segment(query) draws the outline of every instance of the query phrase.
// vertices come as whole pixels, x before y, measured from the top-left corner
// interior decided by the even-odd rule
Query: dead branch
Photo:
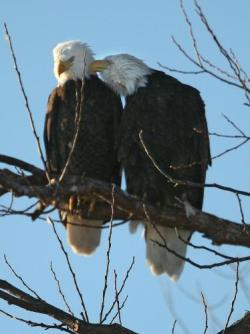
[[[65,257],[69,271],[73,279],[75,289],[77,293],[80,300],[81,305],[83,310],[81,313],[84,323],[85,322],[89,323],[89,319],[86,306],[84,300],[82,293],[80,290],[76,277],[76,275],[72,267],[68,254],[65,249],[61,240],[56,230],[53,220],[49,217],[48,218],[48,222],[52,225],[53,231],[60,245],[61,250]]]
[[[117,324],[109,325],[89,324],[78,318],[50,304],[45,301],[38,299],[17,288],[6,281],[0,279],[0,298],[4,300],[9,304],[15,305],[28,311],[39,313],[47,315],[52,318],[57,320],[61,325],[66,326],[74,333],[81,334],[136,334],[136,333]]]
[[[112,184],[112,196],[111,211],[110,226],[108,239],[108,243],[106,257],[106,267],[104,279],[104,285],[102,293],[102,297],[100,315],[99,322],[102,323],[103,323],[103,317],[104,319],[103,313],[104,311],[105,301],[108,285],[108,280],[110,268],[110,258],[112,243],[112,238],[114,210],[114,200],[115,202],[114,195],[114,184]]]
[[[0,163],[4,163],[12,166],[17,167],[23,170],[39,176],[42,178],[45,178],[45,175],[43,170],[33,165],[22,160],[5,155],[0,154]]]
[[[201,74],[206,73],[220,81],[229,85],[242,89],[247,100],[246,105],[249,105],[250,98],[249,77],[246,72],[241,66],[233,51],[230,48],[229,52],[221,43],[211,27],[204,13],[197,0],[193,0],[196,13],[199,18],[201,23],[205,28],[209,36],[212,40],[218,51],[218,53],[222,55],[230,70],[227,71],[218,66],[208,59],[205,58],[199,48],[192,23],[184,6],[183,0],[179,0],[180,7],[188,28],[190,38],[195,56],[193,57],[189,54],[177,40],[172,35],[172,41],[181,53],[199,70],[195,71],[185,71],[165,66],[162,66],[170,71],[185,74]]]
[[[237,263],[236,274],[235,287],[235,291],[234,296],[232,301],[231,306],[228,317],[226,323],[223,333],[224,334],[225,334],[228,327],[229,322],[234,311],[234,308],[236,300],[238,293],[239,278],[239,263]]]
[[[111,313],[115,306],[115,305],[119,298],[121,294],[124,289],[126,283],[129,277],[131,271],[133,267],[135,262],[135,258],[133,257],[131,264],[127,271],[124,279],[121,286],[117,292],[116,290],[116,296],[111,306],[103,318],[102,322],[104,323],[108,317]]]
[[[245,334],[250,332],[250,312],[246,312],[246,313],[243,318],[239,320],[232,325],[226,329],[226,331],[223,330],[218,333],[219,334]]]
[[[40,158],[43,164],[45,171],[46,176],[48,180],[50,179],[49,174],[47,170],[46,162],[43,154],[40,142],[40,139],[37,133],[33,117],[29,103],[27,95],[24,88],[23,82],[20,71],[17,64],[17,61],[14,50],[11,37],[8,30],[7,25],[8,24],[4,23],[4,27],[5,33],[7,39],[11,54],[14,64],[14,68],[16,72],[21,91],[25,101],[25,106],[28,113],[29,118],[32,130],[38,150]]]
[[[206,334],[206,333],[208,329],[208,316],[207,307],[208,309],[207,304],[205,298],[201,290],[202,301],[204,306],[205,319],[205,323],[204,334]]]
[[[118,277],[116,270],[114,270],[114,275],[115,291],[115,298],[117,306],[117,310],[119,322],[120,325],[122,325],[121,316],[121,311],[120,313],[121,308],[120,303],[118,292],[117,281],[117,275]]]
[[[11,271],[17,279],[21,282],[24,287],[28,289],[28,291],[30,291],[37,299],[42,300],[42,298],[38,295],[36,291],[29,286],[20,275],[19,276],[13,267],[9,262],[7,259],[6,255],[4,255],[4,258],[5,262]]]
[[[62,289],[61,284],[54,269],[53,268],[52,262],[51,260],[50,267],[50,271],[52,272],[54,280],[55,280],[58,290],[59,294],[61,297],[63,302],[66,307],[68,312],[73,316],[74,316],[74,314],[70,307],[68,302],[67,301]]]
[[[187,217],[184,209],[177,207],[170,207],[163,210],[152,207],[136,197],[128,194],[116,186],[114,186],[114,196],[115,200],[113,216],[114,220],[124,220],[128,219],[133,220],[146,221],[145,212],[145,206],[152,222],[157,225],[157,224],[174,228],[185,229],[202,233],[206,238],[211,239],[213,243],[218,245],[225,244],[238,245],[250,247],[250,227],[247,225],[242,225],[199,210],[195,210],[196,214],[190,218]],[[97,219],[105,221],[110,221],[110,206],[112,202],[112,185],[107,183],[87,178],[79,184],[77,186],[73,184],[51,186],[41,185],[37,185],[38,177],[35,178],[35,184],[27,185],[23,177],[7,170],[0,170],[0,185],[7,191],[11,193],[16,197],[25,196],[38,199],[46,205],[52,204],[58,209],[70,212],[66,198],[72,195],[82,196],[86,198],[99,200],[93,213],[89,211],[85,205],[75,209],[74,213],[89,219]],[[43,184],[43,179],[40,183]]]

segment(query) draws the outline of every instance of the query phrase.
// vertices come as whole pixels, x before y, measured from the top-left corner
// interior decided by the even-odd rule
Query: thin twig
[[[189,258],[183,256],[171,249],[167,246],[166,242],[163,244],[155,240],[150,240],[152,241],[160,247],[162,247],[166,249],[168,251],[173,254],[177,257],[185,261],[195,267],[199,269],[210,269],[227,265],[235,263],[239,263],[247,261],[250,261],[250,256],[242,257],[238,258],[238,257],[233,258],[230,260],[223,261],[210,264],[204,264],[202,265],[194,261]]]
[[[114,270],[114,274],[115,290],[115,296],[117,307],[118,316],[119,320],[119,324],[121,324],[122,326],[121,315],[120,308],[120,304],[118,292],[117,285],[117,274],[116,270]]]
[[[126,302],[128,298],[128,296],[126,296],[123,302],[120,306],[118,310],[112,319],[111,318],[110,324],[112,324],[118,315],[124,307]]]
[[[29,104],[28,98],[26,93],[24,87],[20,71],[17,64],[17,61],[14,50],[11,37],[8,30],[7,25],[8,24],[4,23],[5,34],[8,42],[12,57],[14,64],[14,68],[16,72],[21,90],[23,97],[24,97],[26,109],[28,113],[30,122],[31,123],[32,131],[36,141],[37,146],[41,161],[42,161],[48,181],[50,180],[49,174],[48,172],[46,163],[42,150],[39,137],[36,130],[34,121],[32,113]]]
[[[212,253],[217,256],[219,256],[225,259],[232,260],[236,259],[235,258],[224,254],[220,252],[205,246],[196,245],[192,243],[190,242],[192,241],[188,241],[181,237],[177,228],[175,228],[175,230],[176,234],[181,241],[187,245],[195,249],[204,250],[208,251],[208,252]]]
[[[131,264],[126,273],[125,277],[121,286],[119,290],[118,289],[117,297],[119,297],[124,288],[127,281],[129,277],[129,275],[134,265],[135,261],[135,257],[133,257],[132,260]],[[111,306],[103,318],[102,324],[105,320],[106,320],[114,308],[114,307],[116,303],[116,299],[115,299],[112,304]]]
[[[71,265],[68,254],[67,253],[59,236],[56,230],[53,220],[49,217],[47,219],[48,221],[51,225],[58,241],[60,245],[62,251],[65,257],[68,267],[73,279],[76,290],[80,299],[80,300],[84,313],[81,312],[81,313],[83,320],[89,323],[89,319],[86,307],[84,301],[83,296],[80,290],[77,282],[76,275]]]
[[[184,71],[176,69],[166,67],[169,71],[176,72],[186,74],[197,74],[206,73],[215,78],[229,85],[234,86],[243,90],[249,105],[250,101],[250,96],[249,98],[250,89],[247,85],[249,78],[245,71],[241,67],[233,52],[232,51],[228,52],[221,44],[211,28],[201,8],[196,0],[194,1],[196,12],[209,34],[212,38],[218,48],[219,51],[228,63],[232,73],[229,72],[217,66],[203,56],[199,50],[197,41],[194,33],[193,26],[185,9],[183,2],[183,0],[179,0],[180,7],[184,16],[186,22],[189,29],[189,33],[193,46],[196,56],[196,58],[189,55],[187,51],[183,48],[181,44],[177,42],[175,38],[172,36],[173,42],[182,54],[194,65],[199,68],[199,71]]]
[[[104,280],[104,285],[102,295],[102,300],[101,305],[100,316],[99,321],[101,325],[104,322],[103,317],[103,315],[105,303],[106,294],[108,286],[108,280],[110,264],[110,255],[112,243],[111,241],[112,237],[113,220],[114,212],[114,184],[112,184],[112,195],[111,214],[110,225],[108,241],[108,246],[106,256],[106,268]]]
[[[175,319],[173,324],[171,333],[174,334],[175,332],[175,328],[177,323],[177,319],[176,321]]]
[[[205,323],[204,334],[206,334],[206,333],[208,329],[208,319],[207,306],[205,298],[201,290],[202,301],[204,306],[205,318]]]
[[[199,64],[201,68],[202,66],[202,62],[200,52],[199,53],[197,42],[195,37],[194,34],[191,22],[184,7],[183,0],[180,0],[179,3],[180,3],[180,7],[181,9],[187,24],[189,28],[189,32],[193,43],[193,47],[195,51],[197,59]]]
[[[244,213],[242,205],[242,201],[239,194],[237,192],[236,195],[238,202],[240,210],[241,217],[241,221],[244,226],[245,228],[246,226],[246,224],[245,220]]]
[[[59,327],[60,326],[67,326],[73,333],[90,334],[98,333],[103,334],[118,334],[123,333],[130,334],[136,334],[136,333],[118,324],[110,325],[89,324],[82,320],[76,317],[74,317],[70,314],[45,301],[41,301],[25,292],[17,288],[11,284],[4,280],[0,280],[0,299],[5,301],[10,304],[15,305],[19,307],[28,311],[42,314],[50,317],[54,319],[60,323]]]
[[[241,130],[243,129],[241,129],[237,126],[235,122],[232,121],[229,117],[224,114],[222,114],[222,115],[231,126],[232,124],[232,127],[236,129],[243,137],[244,135],[244,138],[247,138],[246,134]]]
[[[212,188],[216,188],[225,191],[236,193],[238,193],[242,195],[249,196],[250,194],[249,192],[239,190],[229,187],[215,183],[200,183],[194,182],[187,180],[182,180],[176,179],[172,177],[167,173],[162,170],[154,159],[149,150],[146,146],[145,144],[142,136],[143,132],[144,131],[140,130],[139,135],[140,140],[144,150],[147,155],[151,161],[152,163],[159,172],[162,175],[170,182],[174,184],[184,185],[194,187],[199,187],[204,188],[202,187]]]
[[[244,145],[248,142],[249,142],[249,140],[250,138],[248,138],[244,140],[240,143],[231,147],[232,148],[227,149],[224,151],[210,158],[213,160],[214,160],[223,156],[226,154],[238,149],[239,148]]]
[[[202,66],[194,59],[189,55],[181,45],[182,44],[178,43],[176,39],[172,36],[172,40],[173,42],[179,50],[189,61],[202,70],[204,70],[204,73],[206,73],[219,80],[229,85],[242,89],[242,86],[239,84],[232,81],[228,80],[217,74],[207,68],[206,69],[202,63]]]
[[[23,285],[24,286],[33,294],[40,300],[44,300],[36,293],[37,292],[33,290],[24,280],[20,275],[18,275],[12,266],[8,261],[6,256],[4,253],[4,258],[5,262],[14,275]]]
[[[76,128],[74,136],[72,145],[68,156],[64,167],[59,178],[59,183],[63,181],[64,176],[65,176],[70,164],[73,154],[75,150],[76,144],[79,136],[81,123],[83,106],[84,96],[85,77],[86,57],[86,53],[84,53],[83,59],[84,63],[84,67],[82,77],[80,91],[80,99],[78,96],[78,88],[76,84],[76,108],[75,113],[76,111],[75,120]]]
[[[228,135],[222,134],[215,132],[209,132],[210,137],[211,136],[215,136],[224,138],[239,139],[250,139],[250,136],[240,135]]]
[[[238,293],[239,276],[239,262],[237,262],[236,271],[235,289],[235,291],[234,296],[232,301],[230,310],[226,323],[223,333],[223,334],[227,332],[226,331],[228,327],[229,322],[234,311],[234,307],[235,303]]]
[[[0,313],[1,313],[10,318],[13,319],[17,320],[26,324],[29,326],[34,327],[40,327],[46,329],[44,330],[55,329],[62,331],[72,334],[76,333],[68,329],[63,327],[62,325],[58,325],[54,324],[54,325],[42,323],[34,322],[33,321],[24,319],[11,314],[1,309],[0,308]]]
[[[197,0],[194,0],[195,8],[196,6],[196,11],[202,22],[218,48],[219,51],[224,57],[228,63],[232,71],[241,85],[241,88],[245,91],[245,95],[249,102],[249,96],[250,90],[246,85],[246,81],[242,76],[242,72],[244,77],[245,70],[244,72],[239,65],[239,63],[234,54],[231,57],[232,51],[231,54],[226,50],[220,42],[213,30],[210,26],[205,15],[204,14],[202,9],[198,3]]]
[[[50,264],[50,269],[53,275],[55,281],[57,285],[60,296],[61,296],[64,303],[69,313],[73,316],[74,316],[74,315],[70,307],[62,290],[60,282],[57,277],[56,273],[53,268],[52,261]]]
[[[3,163],[16,167],[18,167],[24,170],[33,174],[36,174],[42,177],[44,176],[44,171],[41,169],[33,165],[22,160],[5,155],[0,154],[0,162]]]
[[[147,208],[145,204],[143,204],[144,211],[146,219],[153,227],[160,237],[162,241],[162,243],[161,243],[156,240],[150,239],[153,242],[160,247],[164,248],[169,252],[176,256],[178,258],[183,260],[197,268],[202,269],[209,269],[222,266],[227,265],[234,263],[244,262],[246,261],[250,261],[250,256],[242,257],[240,258],[236,257],[225,261],[213,263],[208,265],[202,265],[180,254],[174,250],[168,247],[168,246],[165,239],[162,234],[158,228],[152,221],[148,212]]]
[[[183,74],[189,74],[193,75],[202,74],[206,72],[204,70],[196,71],[191,71],[181,70],[169,67],[160,63],[159,61],[158,64],[158,65],[164,69],[169,70],[167,71]]]

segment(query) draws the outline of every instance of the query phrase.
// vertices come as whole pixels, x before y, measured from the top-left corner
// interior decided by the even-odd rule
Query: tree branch
[[[225,332],[224,331],[224,330],[221,331],[217,334],[243,334],[250,333],[250,312],[247,312],[243,318],[239,320],[229,327],[227,328]]]
[[[44,314],[50,316],[58,321],[62,324],[69,327],[74,333],[83,334],[136,334],[136,333],[117,324],[109,325],[91,324],[87,324],[82,320],[42,300],[36,298],[17,288],[6,281],[0,279],[0,298],[6,301],[10,304],[12,304],[32,312]]]
[[[114,208],[114,220],[124,220],[128,219],[133,220],[146,221],[145,212],[145,206],[152,222],[157,225],[161,225],[181,229],[185,229],[202,233],[206,238],[211,239],[213,243],[218,245],[225,244],[238,245],[250,247],[250,226],[236,223],[196,209],[194,209],[196,214],[189,218],[187,216],[184,209],[180,207],[170,207],[163,210],[152,207],[136,197],[128,194],[116,186],[113,193],[115,201]],[[43,179],[40,179],[42,185],[37,185],[38,179],[36,176],[36,184],[27,184],[24,177],[13,173],[7,170],[0,170],[0,187],[13,194],[15,197],[26,196],[30,198],[37,198],[45,205],[52,205],[61,210],[70,211],[68,204],[67,197],[75,195],[89,199],[93,199],[97,200],[96,206],[94,211],[90,212],[89,207],[85,205],[78,206],[73,213],[89,219],[99,219],[105,221],[110,219],[110,206],[112,203],[112,185],[107,183],[87,178],[79,184],[73,184],[49,186],[43,185]]]

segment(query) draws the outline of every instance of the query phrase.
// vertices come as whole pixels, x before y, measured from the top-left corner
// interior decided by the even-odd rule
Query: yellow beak
[[[98,72],[103,72],[106,68],[107,70],[108,66],[112,63],[110,61],[106,60],[95,60],[97,61],[93,61],[89,66],[89,72],[92,74],[96,74]]]
[[[57,70],[58,76],[61,76],[59,75],[67,71],[71,67],[72,63],[68,61],[61,61],[58,63]]]

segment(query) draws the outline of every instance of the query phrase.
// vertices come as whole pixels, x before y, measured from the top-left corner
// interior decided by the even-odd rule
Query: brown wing
[[[47,167],[50,173],[54,171],[55,172],[56,172],[58,168],[57,164],[58,158],[56,157],[57,151],[57,149],[55,141],[55,125],[57,122],[57,114],[56,109],[57,111],[59,106],[58,101],[58,88],[55,88],[51,94],[48,99],[47,111],[45,120],[44,133],[44,141],[47,159]]]
[[[211,163],[210,157],[209,142],[203,102],[197,90],[181,83],[175,79],[159,71],[155,71],[149,77],[147,86],[139,88],[136,93],[126,98],[126,105],[122,121],[122,138],[119,153],[125,172],[128,192],[136,195],[154,204],[161,205],[174,205],[177,197],[182,198],[185,194],[188,201],[197,208],[201,208],[203,199],[203,188],[187,187],[171,183],[157,171],[140,142],[139,131],[143,130],[143,140],[148,150],[161,170],[178,180],[187,180],[200,183],[204,183],[207,166]]]
[[[101,80],[96,77],[91,77],[88,81],[86,79],[83,87],[81,81],[68,80],[64,86],[55,88],[49,97],[44,132],[44,138],[49,170],[53,172],[60,173],[64,167],[70,153],[76,130],[76,111],[80,101],[82,102],[80,107],[81,117],[79,133],[75,147],[70,162],[68,170],[69,175],[75,175],[81,177],[86,176],[108,182],[120,183],[119,176],[120,169],[117,162],[116,147],[116,135],[122,110],[120,98],[111,91]]]

